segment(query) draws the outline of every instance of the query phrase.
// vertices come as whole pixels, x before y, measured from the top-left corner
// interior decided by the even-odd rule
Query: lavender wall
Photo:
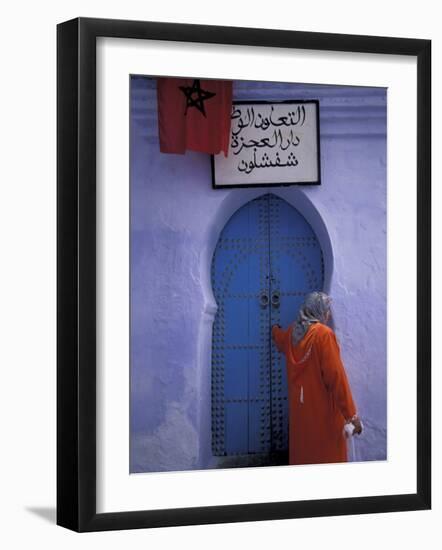
[[[157,128],[155,80],[133,76],[131,89],[131,472],[215,468],[218,462],[210,453],[210,376],[211,328],[216,308],[210,285],[210,262],[219,233],[231,214],[244,203],[261,194],[271,191],[293,204],[309,221],[320,240],[326,259],[326,289],[333,297],[334,324],[355,398],[366,429],[357,443],[357,459],[362,460],[381,460],[386,458],[386,91],[382,89],[243,82],[234,82],[234,99],[320,99],[322,183],[321,187],[299,187],[262,189],[212,190],[209,155],[189,152],[185,155],[160,155]]]

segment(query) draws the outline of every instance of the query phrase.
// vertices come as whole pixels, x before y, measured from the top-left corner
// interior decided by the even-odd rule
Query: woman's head
[[[319,322],[326,323],[330,316],[331,298],[324,292],[315,291],[306,295],[303,305],[300,307],[300,314],[308,320],[315,322]]]
[[[293,343],[296,345],[304,336],[310,325],[319,322],[324,324],[328,322],[331,314],[330,308],[331,304],[331,298],[323,292],[316,291],[306,295],[304,302],[300,308],[296,322],[293,330],[292,337]]]

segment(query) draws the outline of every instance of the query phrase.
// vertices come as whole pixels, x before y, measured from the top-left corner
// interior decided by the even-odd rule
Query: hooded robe
[[[294,345],[292,336],[293,324],[285,331],[275,325],[272,329],[272,336],[279,351],[285,353],[288,382],[289,416],[289,464],[310,464],[347,462],[347,443],[343,432],[344,424],[356,414],[356,409],[340,354],[340,349],[333,330],[324,324],[317,322],[310,325],[301,341]]]

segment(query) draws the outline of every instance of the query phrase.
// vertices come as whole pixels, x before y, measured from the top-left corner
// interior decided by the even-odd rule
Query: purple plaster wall
[[[282,197],[299,209],[317,233],[326,257],[326,289],[333,297],[334,324],[357,405],[365,425],[364,435],[357,442],[357,460],[382,460],[386,458],[386,177],[386,93],[384,89],[268,83],[234,82],[234,99],[319,99],[321,108],[321,142],[322,186],[305,187],[216,190],[211,189],[210,159],[208,155],[190,152],[184,155],[168,155],[159,153],[155,80],[133,76],[131,83],[131,411],[130,472],[200,469],[218,465],[210,451],[210,386],[211,328],[216,308],[210,285],[210,263],[219,233],[231,214],[248,200],[270,191]]]

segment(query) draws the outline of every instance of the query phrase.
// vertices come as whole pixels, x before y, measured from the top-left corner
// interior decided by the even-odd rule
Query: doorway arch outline
[[[204,248],[200,257],[200,278],[203,297],[203,308],[200,325],[198,344],[198,369],[200,373],[200,396],[209,396],[205,399],[201,399],[199,413],[200,437],[199,462],[204,468],[216,467],[217,457],[212,457],[211,434],[211,375],[212,353],[212,334],[213,324],[217,310],[217,306],[213,292],[211,280],[211,266],[217,243],[223,229],[233,214],[243,206],[254,199],[270,193],[282,199],[297,210],[305,219],[311,227],[316,236],[323,253],[324,271],[324,279],[323,288],[326,293],[330,291],[333,275],[334,257],[331,239],[325,223],[320,213],[308,195],[300,188],[292,187],[288,188],[269,188],[237,189],[226,191],[222,191],[225,195],[217,210],[207,234]]]

